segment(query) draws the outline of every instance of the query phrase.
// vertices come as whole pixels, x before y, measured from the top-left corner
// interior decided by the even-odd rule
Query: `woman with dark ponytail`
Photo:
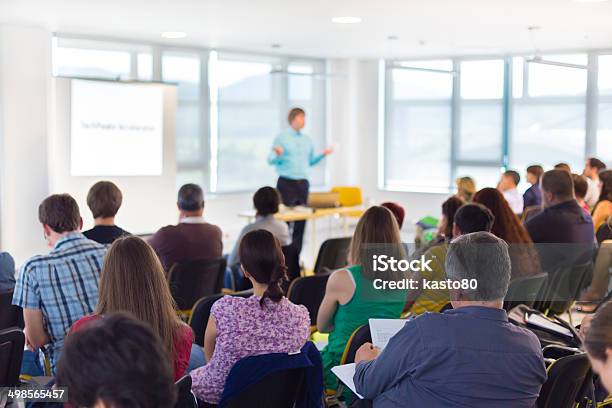
[[[193,391],[200,400],[210,404],[218,404],[229,371],[237,361],[248,356],[275,353],[286,353],[299,351],[308,339],[310,332],[310,320],[308,310],[303,306],[294,304],[284,297],[281,285],[286,276],[287,269],[279,240],[267,230],[254,230],[243,236],[239,248],[239,256],[243,274],[252,282],[254,294],[248,298],[225,296],[213,304],[205,333],[204,346],[207,364],[191,372]]]

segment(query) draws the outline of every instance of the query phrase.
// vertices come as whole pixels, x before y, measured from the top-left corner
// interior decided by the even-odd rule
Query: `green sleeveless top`
[[[368,323],[369,318],[399,318],[406,302],[406,291],[400,290],[375,290],[372,281],[362,276],[361,266],[357,265],[346,268],[352,276],[355,283],[355,291],[349,302],[343,305],[339,305],[334,316],[334,330],[330,333],[328,344],[321,352],[325,377],[326,388],[334,390],[337,388],[337,377],[331,372],[331,368],[339,364],[346,345],[353,332],[359,327]]]

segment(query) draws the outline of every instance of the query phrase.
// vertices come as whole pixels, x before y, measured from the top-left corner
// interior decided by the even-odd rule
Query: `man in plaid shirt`
[[[88,239],[80,232],[82,221],[76,201],[69,194],[58,194],[47,197],[39,206],[39,220],[42,224],[45,238],[51,250],[47,255],[40,255],[30,258],[21,268],[14,291],[13,304],[22,307],[24,316],[26,341],[29,348],[34,351],[44,349],[49,359],[52,373],[55,373],[55,367],[64,342],[64,338],[72,324],[82,317],[92,313],[96,307],[98,299],[98,285],[105,252],[104,246]]]

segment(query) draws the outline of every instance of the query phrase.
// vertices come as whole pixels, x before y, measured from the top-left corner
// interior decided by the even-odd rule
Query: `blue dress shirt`
[[[308,179],[309,167],[313,166],[320,162],[325,156],[324,154],[315,154],[313,144],[310,137],[291,128],[286,131],[275,138],[273,147],[278,146],[282,147],[283,153],[279,157],[273,149],[268,158],[268,163],[275,166],[279,176],[294,180]]]
[[[378,358],[369,362],[358,363],[354,379],[357,392],[374,402],[374,407],[470,407],[533,407],[546,377],[546,372],[539,340],[532,332],[509,323],[505,310],[475,306],[449,310],[443,313],[426,313],[409,321],[390,341]]]

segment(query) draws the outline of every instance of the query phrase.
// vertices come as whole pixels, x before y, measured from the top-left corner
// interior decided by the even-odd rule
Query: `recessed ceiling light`
[[[359,23],[363,20],[359,17],[347,16],[343,16],[341,17],[336,17],[332,18],[332,22],[334,23],[341,24],[354,24]]]
[[[184,32],[178,31],[164,31],[166,32],[162,32],[161,35],[163,38],[174,39],[179,39],[184,38],[188,35]]]

